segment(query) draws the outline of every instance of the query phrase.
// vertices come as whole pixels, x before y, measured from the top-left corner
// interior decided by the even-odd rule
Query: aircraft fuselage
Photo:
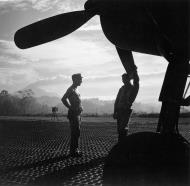
[[[176,1],[166,0],[156,0],[154,1],[146,0],[90,0],[84,5],[87,10],[89,8],[94,10],[100,17],[102,28],[105,35],[113,44],[120,48],[134,51],[144,53],[155,55],[162,55],[162,50],[172,50],[175,52],[181,53],[189,58],[190,54],[189,47],[189,34],[190,30],[189,17],[190,8],[188,0],[180,0]]]

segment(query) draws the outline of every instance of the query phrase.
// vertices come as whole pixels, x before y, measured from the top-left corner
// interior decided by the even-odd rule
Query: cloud
[[[12,48],[13,44],[12,46],[12,42],[4,40],[0,40],[0,47],[3,49],[8,49]]]
[[[1,88],[7,89],[13,91],[21,88],[32,82],[37,80],[38,79],[38,75],[32,67],[31,69],[30,63],[22,54],[13,44],[13,42],[2,40],[0,40],[0,84]]]
[[[91,24],[87,25],[87,23],[85,27],[84,25],[81,29],[78,30],[83,31],[87,31],[85,32],[90,31],[102,31],[102,28],[100,24],[98,24],[98,21],[96,25],[89,25]],[[84,34],[85,34],[85,33],[84,32]]]
[[[67,0],[63,0],[65,1],[59,0],[57,4],[57,6],[59,10],[59,11],[70,12],[68,11],[80,10],[84,9],[84,3],[88,0],[71,0],[73,1]]]
[[[0,0],[0,9],[3,10],[3,9],[7,11],[14,10],[24,10],[32,8],[44,12],[42,11],[47,11],[53,9],[57,11],[58,12],[62,11],[63,12],[71,11],[79,9],[85,9],[83,8],[84,6],[85,0],[53,0],[55,1],[49,0]]]
[[[19,49],[15,46],[14,42],[10,41],[2,40],[0,40],[0,48],[1,62],[3,62],[7,61],[7,63],[18,64],[26,64],[28,60],[29,61],[32,59],[27,58],[27,56]]]
[[[8,3],[12,3],[16,1],[16,2],[23,1],[21,0],[0,0],[0,2]]]
[[[52,7],[53,7],[60,1],[58,0],[53,0],[55,1],[47,0],[40,0],[36,1],[38,0],[34,0],[30,2],[32,2],[32,8],[42,11],[46,11],[52,9]]]
[[[82,97],[95,97],[114,98],[122,85],[121,78],[121,74],[125,71],[121,63],[114,46],[107,40],[102,31],[98,15],[95,16],[78,30],[65,37],[49,43],[25,50],[18,49],[9,37],[9,41],[5,39],[0,39],[0,70],[1,74],[0,87],[13,91],[24,88],[28,86],[35,88],[40,88],[46,91],[56,92],[57,94],[62,95],[66,89],[70,86],[72,82],[70,77],[74,73],[80,72],[85,76],[84,81],[81,87],[79,87]],[[45,11],[51,14],[69,12],[67,11],[82,10],[85,0],[54,0],[56,1],[48,0],[30,0],[4,1],[0,0],[0,9],[1,13],[5,11],[14,10],[19,10],[20,16],[14,18],[15,12],[10,12],[11,16],[4,20],[5,23],[9,23],[9,19],[13,21],[10,24],[15,21],[16,27],[10,32],[14,33],[19,26],[17,25],[23,25],[35,18],[46,17]],[[134,53],[135,64],[137,64],[140,77],[140,91],[137,100],[143,101],[157,100],[166,68],[167,64],[163,58],[149,55],[145,55],[138,53]],[[10,27],[6,27],[3,31],[4,35],[8,31]],[[28,10],[23,13],[22,10]]]
[[[8,70],[3,68],[0,68],[0,83],[1,89],[6,89],[13,92],[13,91],[18,90],[23,88],[23,86],[27,86],[30,83],[36,80],[36,76],[37,78],[35,71],[34,71],[31,69],[23,68],[25,69],[16,69],[12,68],[12,69],[9,68]]]
[[[83,98],[92,97],[113,97],[113,91],[117,86],[119,89],[118,83],[118,79],[120,79],[120,77],[115,76],[111,76],[97,77],[93,76],[95,77],[84,77],[82,85],[79,87],[80,91],[83,96]],[[28,85],[27,88],[36,89],[41,89],[44,91],[49,92],[55,92],[60,96],[62,96],[67,89],[72,83],[71,77],[69,76],[58,75],[58,76],[46,78],[44,79],[38,80]],[[114,92],[116,95],[117,89],[116,92]]]
[[[64,76],[69,77],[74,73],[81,72],[87,77],[96,76],[105,76],[111,74],[107,72],[111,69],[109,68],[114,69],[114,63],[110,59],[115,58],[109,53],[107,53],[107,49],[102,48],[95,42],[88,41],[82,40],[75,37],[69,36],[59,40],[43,45],[25,50],[21,50],[16,47],[13,42],[4,40],[0,40],[0,54],[2,54],[0,61],[3,63],[0,63],[0,68],[5,70],[5,68],[7,72],[12,72],[11,68],[18,73],[13,76],[7,75],[10,73],[4,73],[4,78],[6,81],[13,82],[13,78],[18,74],[26,74],[27,72],[32,74],[31,79],[28,74],[28,82],[23,77],[23,89],[25,85],[26,87],[26,82],[31,83],[37,82],[41,82],[41,86],[45,89],[54,89],[55,91],[59,91],[57,87],[61,87],[62,81],[57,81],[61,83],[55,83],[55,79],[51,85],[52,77],[60,77]],[[18,86],[19,88],[21,84],[20,79],[18,82]],[[39,87],[39,83],[35,85]],[[23,70],[22,73],[18,70]],[[17,84],[14,80],[15,85]],[[45,84],[42,86],[43,82]]]
[[[29,6],[29,2],[31,1],[17,0],[0,0],[0,13],[3,14],[13,10],[24,10]]]

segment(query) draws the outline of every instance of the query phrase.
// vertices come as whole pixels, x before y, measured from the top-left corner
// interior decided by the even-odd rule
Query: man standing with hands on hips
[[[72,77],[73,84],[69,87],[64,95],[61,100],[64,105],[68,108],[68,117],[70,124],[71,139],[70,140],[70,156],[76,157],[81,155],[78,148],[79,142],[80,132],[81,118],[81,114],[83,110],[82,108],[80,95],[78,91],[77,92],[77,87],[81,85],[82,81],[82,77],[80,73],[76,73],[78,74],[73,74]]]

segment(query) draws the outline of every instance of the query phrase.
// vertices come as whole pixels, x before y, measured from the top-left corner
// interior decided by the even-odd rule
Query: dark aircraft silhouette
[[[115,45],[125,70],[129,73],[134,69],[132,51],[153,55],[162,56],[168,61],[168,65],[165,77],[159,99],[162,103],[157,130],[158,133],[150,133],[138,134],[127,137],[123,146],[115,147],[108,159],[111,165],[115,159],[122,159],[124,157],[118,156],[118,150],[122,154],[126,154],[127,159],[124,164],[131,165],[131,161],[137,160],[138,164],[132,164],[139,168],[144,165],[146,170],[159,165],[163,166],[167,164],[166,171],[174,173],[171,179],[181,172],[185,173],[185,175],[189,175],[187,166],[180,167],[180,165],[188,165],[189,150],[189,146],[184,146],[185,139],[179,136],[177,128],[181,105],[188,75],[190,72],[189,67],[190,51],[189,47],[190,37],[190,24],[189,20],[190,16],[190,0],[88,0],[85,4],[85,10],[66,13],[45,19],[27,26],[17,31],[15,35],[15,43],[19,48],[24,49],[36,46],[59,38],[71,33],[85,23],[95,15],[99,15],[103,31],[108,40]],[[154,170],[155,175],[163,177],[163,169]],[[140,142],[141,148],[133,149],[133,145],[138,145]],[[154,148],[151,152],[149,146],[154,147],[159,146],[159,148]],[[175,164],[177,162],[176,167],[171,168],[170,164]],[[185,162],[180,162],[178,157],[182,158]],[[138,159],[137,151],[142,159]],[[131,160],[130,155],[135,158]],[[110,173],[116,175],[118,172]],[[149,166],[147,169],[145,163]],[[124,149],[128,149],[127,153]],[[145,149],[149,149],[145,153]],[[179,153],[175,156],[175,152]],[[175,180],[177,184],[179,180]],[[139,173],[135,172],[136,176]],[[135,185],[129,182],[129,184]]]

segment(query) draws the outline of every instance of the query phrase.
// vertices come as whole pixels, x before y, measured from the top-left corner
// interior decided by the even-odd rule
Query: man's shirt
[[[115,107],[116,111],[118,109],[126,109],[131,107],[137,95],[139,88],[139,84],[137,83],[133,85],[129,83],[128,83],[124,85],[123,85],[119,90],[115,103],[114,107]]]
[[[80,110],[82,108],[80,95],[76,87],[75,89],[73,86],[70,86],[67,90],[63,97],[64,99],[68,99],[71,105],[71,109],[74,110]]]

